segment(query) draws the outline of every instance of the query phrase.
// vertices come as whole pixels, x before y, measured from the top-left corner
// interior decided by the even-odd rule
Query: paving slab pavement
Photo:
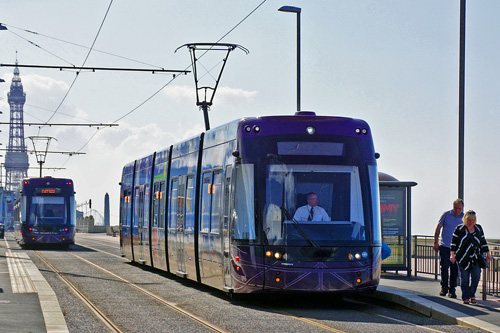
[[[439,280],[429,277],[408,277],[404,275],[392,274],[384,273],[379,286],[372,297],[395,303],[441,321],[482,330],[489,332],[500,332],[500,298],[488,296],[486,302],[481,299],[482,295],[477,292],[478,302],[476,305],[466,305],[462,304],[460,287],[457,288],[457,299],[453,299],[448,297],[438,296],[441,288]]]

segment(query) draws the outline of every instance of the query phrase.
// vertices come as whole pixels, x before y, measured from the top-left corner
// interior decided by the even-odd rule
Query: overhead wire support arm
[[[203,110],[206,131],[210,129],[208,112],[213,103],[213,100],[223,72],[230,52],[236,49],[239,49],[243,51],[247,54],[249,53],[248,49],[236,44],[220,43],[188,43],[177,48],[174,53],[182,47],[187,47],[190,53],[195,83],[197,103],[195,104]],[[208,51],[226,51],[226,54],[222,61],[222,66],[218,76],[215,80],[215,84],[213,87],[209,86],[200,86],[200,81],[201,77],[199,77],[198,72],[197,64],[199,61]],[[196,55],[196,51],[206,51],[198,57]],[[211,96],[207,99],[207,92],[211,90]],[[200,99],[200,92],[204,94],[202,102]]]
[[[87,153],[81,152],[62,151],[46,151],[46,153],[61,154],[66,154],[71,156],[74,155],[83,155]],[[2,148],[0,151],[7,151],[20,152],[35,153],[40,152],[36,150],[22,149],[10,149]]]
[[[64,70],[87,70],[95,72],[96,71],[124,71],[147,72],[151,72],[152,74],[159,73],[179,73],[186,74],[191,72],[187,70],[181,70],[157,69],[131,68],[124,68],[102,67],[89,67],[67,66],[59,66],[37,65],[32,65],[10,64],[0,64],[0,67],[8,67],[35,68],[58,69],[61,71]]]
[[[30,123],[25,122],[22,124],[29,126],[50,126],[48,127],[55,126],[70,126],[91,127],[112,127],[119,126],[119,124],[115,124],[113,123],[109,124],[99,123]],[[11,123],[9,122],[0,122],[0,125],[8,125]]]

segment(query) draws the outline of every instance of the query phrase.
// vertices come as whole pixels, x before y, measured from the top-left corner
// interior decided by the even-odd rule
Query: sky
[[[383,1],[295,0],[132,1],[2,0],[0,20],[9,30],[0,31],[0,64],[13,63],[29,65],[185,69],[192,70],[188,48],[175,49],[187,43],[215,42],[239,44],[249,50],[249,55],[238,48],[230,54],[209,114],[211,128],[241,117],[292,114],[296,111],[296,14],[277,11],[283,5],[301,7],[301,109],[315,111],[318,115],[341,116],[364,119],[370,124],[379,158],[379,170],[403,181],[415,181],[418,185],[412,188],[412,235],[432,235],[442,212],[451,209],[458,192],[459,16],[459,0],[387,0]],[[174,77],[171,73],[84,71],[77,75],[75,71],[35,68],[19,68],[26,97],[23,121],[62,123],[118,123],[118,127],[25,127],[25,137],[38,135],[54,137],[49,150],[85,152],[81,155],[48,154],[45,166],[64,170],[44,170],[44,175],[73,178],[78,204],[92,199],[92,207],[103,213],[105,192],[110,196],[112,226],[119,223],[119,184],[122,165],[204,131],[203,113],[197,108],[193,73]],[[465,209],[474,209],[487,238],[500,238],[500,226],[496,209],[500,180],[496,175],[500,159],[496,129],[500,123],[500,67],[499,54],[500,24],[497,18],[500,2],[496,0],[467,2],[466,31],[465,145]],[[6,82],[0,84],[0,121],[9,122],[7,95],[13,75],[13,67],[0,67],[0,75]],[[201,59],[203,67],[210,70],[222,59],[222,52],[214,51]],[[1,125],[0,141],[6,148],[8,141],[8,125]],[[219,68],[203,78],[212,85]],[[37,166],[35,155],[30,155],[30,166]],[[29,169],[29,176],[38,176],[37,169]],[[27,149],[32,149],[32,141],[26,140]]]

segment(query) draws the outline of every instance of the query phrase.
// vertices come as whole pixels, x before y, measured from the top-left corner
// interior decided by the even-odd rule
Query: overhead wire
[[[123,119],[135,111],[155,96],[162,90],[177,78],[177,76],[173,78],[154,93],[144,101],[130,111],[125,114],[113,122],[117,122]],[[264,0],[247,15],[225,34],[216,41],[216,43],[218,43],[226,37],[240,25],[249,17],[268,0]],[[203,52],[198,59],[208,52],[208,49],[207,51]],[[185,68],[186,71],[188,69],[192,66],[190,65]],[[215,65],[212,69],[216,67],[218,65]]]
[[[33,42],[10,30],[8,30],[8,31],[22,39],[26,41],[32,45],[44,51],[69,64],[73,66],[75,65],[72,63],[47,50],[39,45]]]
[[[114,0],[111,0],[109,4],[103,19],[101,23],[97,33],[92,44],[82,65],[82,67],[84,66],[90,55],[99,35],[101,31],[108,14],[112,4]],[[77,71],[75,77],[68,90],[64,96],[62,100],[56,109],[53,113],[45,123],[46,124],[53,118],[58,111],[61,106],[64,102],[69,93],[74,85],[77,79],[80,72],[81,71]],[[38,135],[39,135],[41,130],[44,126],[40,126],[38,131]],[[77,152],[80,152],[82,148]],[[91,137],[92,138],[93,138],[95,134]]]
[[[137,110],[143,105],[145,104],[159,93],[166,87],[174,81],[178,76],[175,76],[165,84],[142,102],[119,118],[114,121],[113,123],[120,121]],[[226,37],[247,19],[268,0],[264,0],[258,5],[247,15],[225,34],[216,41],[217,44]],[[79,152],[85,148],[96,135],[101,128],[97,128],[93,134],[77,152]],[[72,156],[68,156],[67,160],[60,166],[63,167]],[[208,50],[201,54],[199,58],[200,58],[209,51]],[[192,66],[190,65],[184,69],[187,70]]]
[[[86,118],[80,117],[65,113],[61,112],[58,112],[59,115],[63,115],[68,117],[85,121],[92,122],[98,124],[103,122],[100,121],[90,120]],[[27,106],[50,112],[54,112],[53,111],[52,109],[45,108],[27,103],[24,105]],[[44,121],[41,119],[36,117],[29,113],[24,110],[24,113],[29,115],[41,121]]]
[[[112,4],[114,0],[111,0],[109,4],[103,19],[96,35],[93,42],[81,67],[83,67],[87,61],[90,55],[100,33],[108,14]],[[64,102],[65,100],[75,83],[81,70],[79,70],[78,72],[77,70],[75,77],[68,90],[64,96],[62,100],[56,109],[46,122],[47,123],[56,115],[59,109]],[[39,133],[41,129],[42,128],[40,128]]]
[[[14,28],[29,33],[44,37],[58,41],[76,46],[87,49],[89,49],[89,47],[87,46],[68,41],[61,39],[53,37],[26,29],[13,26],[9,24],[2,23],[2,25],[6,26],[10,28]],[[120,58],[126,60],[134,62],[153,67],[160,69],[164,67],[156,65],[155,65],[144,62],[126,57],[122,56],[109,52],[101,50],[95,49],[94,47],[93,52],[97,52],[109,55]],[[24,39],[23,37],[17,34],[16,35]]]

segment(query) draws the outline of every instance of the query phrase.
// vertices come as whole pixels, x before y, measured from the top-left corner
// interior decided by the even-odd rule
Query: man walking
[[[458,225],[463,223],[462,219],[464,215],[463,213],[464,203],[462,199],[456,199],[453,203],[453,209],[449,211],[444,212],[441,217],[435,230],[434,239],[434,250],[440,254],[441,282],[441,290],[440,295],[445,296],[447,295],[452,298],[456,298],[456,289],[458,273],[458,268],[457,263],[450,263],[450,249],[453,232]],[[441,239],[439,237],[441,232]]]

